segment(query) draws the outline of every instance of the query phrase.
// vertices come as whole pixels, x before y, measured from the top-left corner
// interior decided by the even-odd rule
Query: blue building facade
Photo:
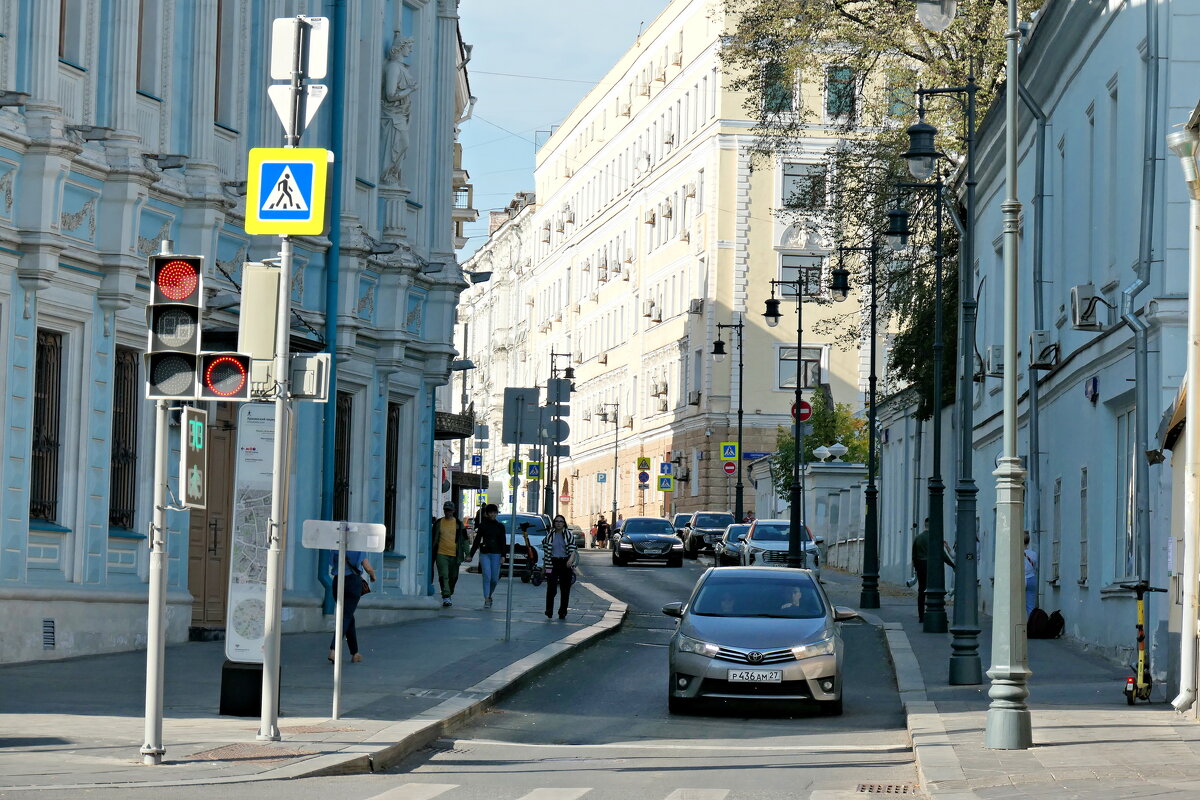
[[[328,235],[294,240],[292,349],[333,353],[337,375],[328,404],[298,403],[286,562],[285,631],[325,628],[326,580],[319,573],[319,553],[299,547],[302,520],[336,518],[387,523],[389,551],[375,558],[382,585],[363,606],[364,622],[385,621],[426,605],[430,580],[428,531],[434,487],[435,389],[447,381],[455,306],[464,282],[455,255],[455,182],[464,183],[454,135],[471,104],[455,0],[381,0],[361,3],[207,0],[176,4],[144,0],[20,0],[0,5],[0,599],[0,661],[20,661],[132,648],[145,642],[147,531],[152,513],[153,404],[143,398],[149,256],[170,239],[176,252],[206,256],[206,349],[234,349],[239,316],[242,265],[277,255],[278,239],[246,235],[242,227],[248,149],[282,145],[282,130],[266,94],[272,19],[300,14],[331,18],[329,95],[301,143],[335,150],[333,205]],[[207,510],[169,513],[168,633],[171,641],[224,627],[233,487],[240,409],[236,404],[209,403],[210,499]],[[172,465],[177,463],[178,427],[171,428]]]

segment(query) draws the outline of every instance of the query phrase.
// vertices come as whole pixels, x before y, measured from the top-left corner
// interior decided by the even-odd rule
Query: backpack
[[[1065,620],[1061,612],[1057,610],[1049,615],[1047,630],[1048,638],[1058,638],[1062,636],[1065,628]]]
[[[1029,615],[1027,623],[1027,637],[1030,639],[1039,639],[1050,638],[1049,633],[1050,622],[1047,614],[1042,608],[1034,608]]]

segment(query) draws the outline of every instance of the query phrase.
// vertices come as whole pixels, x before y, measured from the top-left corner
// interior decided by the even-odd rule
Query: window
[[[384,522],[386,528],[385,539],[385,551],[393,552],[396,536],[397,510],[399,475],[399,459],[401,406],[397,403],[388,403],[385,455],[385,471]]]
[[[778,62],[768,62],[763,69],[763,101],[764,109],[770,113],[784,113],[794,111],[794,81],[790,70],[784,65]]]
[[[796,386],[797,364],[797,348],[793,346],[785,346],[778,349],[778,388],[784,390],[794,390]],[[802,361],[803,378],[801,388],[806,389],[814,388],[821,383],[821,367],[822,351],[820,347],[804,347]]]
[[[826,91],[825,108],[827,119],[849,119],[853,117],[855,112],[855,84],[853,70],[846,66],[826,68]]]
[[[333,514],[335,520],[349,520],[349,499],[351,480],[351,470],[350,466],[353,413],[353,395],[348,392],[338,391],[336,401],[335,424],[335,446]]]
[[[803,296],[807,298],[820,296],[824,294],[825,289],[822,278],[824,257],[819,255],[807,254],[792,254],[786,253],[781,256],[780,280],[793,282],[800,281],[803,288]],[[797,294],[794,288],[783,286],[781,290],[781,297],[795,299]]]
[[[74,65],[82,66],[84,58],[84,5],[83,0],[60,0],[60,25],[58,54],[59,58]]]
[[[160,71],[162,48],[161,22],[162,4],[157,0],[140,0],[138,53],[137,64],[137,90],[148,94],[157,95],[161,93]]]
[[[1135,459],[1136,455],[1135,426],[1135,408],[1118,415],[1116,423],[1115,464],[1115,477],[1114,496],[1117,506],[1115,510],[1114,551],[1114,578],[1118,579],[1131,576],[1135,573],[1134,521],[1135,517],[1136,485]]]
[[[118,347],[115,352],[113,382],[113,410],[110,464],[109,526],[133,531],[135,524],[137,490],[136,473],[138,449],[138,409],[142,398],[139,377],[140,352],[132,348]]]
[[[785,164],[783,168],[782,201],[785,208],[807,211],[816,211],[824,208],[826,204],[826,171],[824,165],[814,164]]]
[[[215,73],[215,97],[214,120],[220,124],[231,127],[236,120],[236,65],[239,48],[237,17],[238,5],[236,0],[219,0],[217,10],[217,41],[216,45],[217,63]]]
[[[37,334],[30,485],[30,519],[57,522],[59,510],[59,467],[61,440],[61,399],[63,334],[38,328]]]
[[[1086,585],[1088,578],[1088,474],[1087,467],[1080,467],[1080,510],[1079,543],[1080,547],[1079,576],[1078,581],[1080,585]]]

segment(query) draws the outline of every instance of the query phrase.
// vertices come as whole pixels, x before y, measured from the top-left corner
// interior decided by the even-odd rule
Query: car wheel
[[[691,708],[691,702],[683,698],[679,698],[669,694],[668,697],[668,710],[670,714],[676,715],[685,714],[689,712]]]
[[[836,700],[828,701],[819,701],[819,707],[820,713],[824,716],[841,716],[843,713],[843,698],[839,696]]]

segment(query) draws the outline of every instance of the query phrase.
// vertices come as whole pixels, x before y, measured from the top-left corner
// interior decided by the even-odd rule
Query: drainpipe
[[[343,165],[345,112],[344,93],[346,16],[344,0],[333,0],[331,91],[331,148],[336,157],[331,167],[330,247],[326,257],[325,318],[324,333],[326,350],[330,355],[328,401],[324,405],[321,509],[322,519],[332,519],[333,509],[336,415],[337,339],[339,296]],[[334,614],[332,582],[323,567],[324,559],[318,558],[318,581],[324,587],[323,614]],[[288,287],[281,287],[281,291],[289,291]]]
[[[1193,127],[1167,135],[1168,148],[1181,159],[1190,200],[1189,234],[1188,343],[1186,361],[1185,440],[1184,550],[1182,570],[1183,596],[1179,694],[1171,703],[1178,712],[1184,712],[1195,703],[1197,691],[1198,587],[1200,579],[1200,539],[1197,514],[1200,509],[1200,385],[1200,270],[1200,169],[1196,157],[1200,136]]]
[[[1017,87],[1022,99],[1036,119],[1036,151],[1032,273],[1033,295],[1033,330],[1044,330],[1044,296],[1043,292],[1045,167],[1045,155],[1047,136],[1047,117],[1041,106],[1026,89],[1024,85]],[[1028,386],[1029,485],[1032,490],[1027,496],[1032,543],[1036,552],[1042,554],[1042,496],[1040,484],[1040,408],[1038,372],[1031,366],[1027,368]],[[1041,580],[1038,575],[1035,582],[1040,607]],[[1038,561],[1038,572],[1044,560],[1042,556]]]

